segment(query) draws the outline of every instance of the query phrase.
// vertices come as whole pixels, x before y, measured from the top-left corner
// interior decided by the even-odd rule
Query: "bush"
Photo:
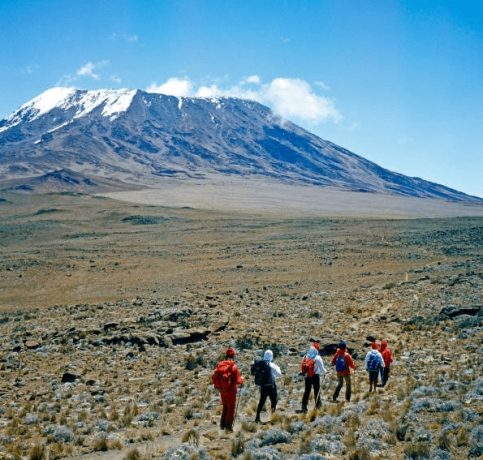
[[[35,444],[31,449],[29,453],[29,460],[44,460],[46,456],[46,451],[45,446],[40,444]]]
[[[138,449],[134,448],[134,449],[129,450],[123,460],[142,460],[142,457]]]
[[[371,460],[371,456],[368,448],[366,447],[358,447],[357,449],[349,453],[348,458],[350,460]]]
[[[182,437],[182,442],[184,443],[188,443],[193,446],[198,447],[200,439],[200,436],[198,432],[194,429],[190,429],[190,430],[184,433]]]
[[[194,354],[190,354],[185,358],[184,362],[184,366],[186,370],[193,370],[197,367],[199,366],[204,367],[206,364],[205,360],[202,354],[192,355]]]
[[[240,455],[244,452],[245,446],[245,436],[244,438],[243,432],[239,432],[235,437],[232,442],[232,446],[231,451],[233,457],[236,457]]]
[[[107,451],[109,450],[109,446],[107,438],[105,434],[94,440],[93,446],[93,450],[96,451]]]
[[[261,441],[260,444],[262,446],[272,445],[280,443],[287,443],[291,441],[291,435],[287,431],[275,429],[270,429],[265,432],[260,436],[259,436]]]
[[[416,460],[429,458],[430,453],[430,449],[429,444],[419,442],[415,443],[410,443],[404,447],[404,453],[407,458]]]
[[[158,216],[152,216],[133,215],[122,218],[122,222],[126,222],[135,225],[152,225],[161,224],[165,223],[168,219],[164,217]]]

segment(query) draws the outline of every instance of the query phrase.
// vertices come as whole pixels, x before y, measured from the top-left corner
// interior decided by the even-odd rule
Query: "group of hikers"
[[[224,430],[232,431],[236,413],[237,388],[244,385],[244,380],[235,362],[236,351],[230,347],[225,351],[225,359],[218,363],[212,377],[213,384],[220,392],[222,407],[220,426]],[[264,353],[263,359],[255,361],[251,366],[251,373],[254,377],[255,384],[260,387],[260,397],[256,412],[255,423],[261,423],[260,416],[267,399],[270,399],[272,414],[276,409],[278,398],[276,380],[282,376],[281,368],[273,362],[274,355],[272,351],[268,349]],[[318,341],[314,341],[303,358],[301,364],[300,375],[304,377],[305,387],[302,399],[300,412],[304,413],[308,412],[308,405],[312,389],[314,394],[315,407],[320,408],[322,404],[321,399],[321,376],[325,376],[327,370],[320,354],[320,345]],[[371,344],[371,349],[365,357],[365,369],[368,373],[369,383],[369,392],[376,391],[377,386],[384,387],[389,379],[390,367],[393,360],[392,355],[386,340],[382,340],[379,346],[375,340]],[[337,374],[338,383],[332,396],[332,401],[336,403],[340,392],[345,382],[345,400],[350,402],[352,390],[351,375],[357,368],[348,350],[346,342],[342,341],[338,344],[337,350],[330,361]],[[378,385],[379,374],[382,382]]]

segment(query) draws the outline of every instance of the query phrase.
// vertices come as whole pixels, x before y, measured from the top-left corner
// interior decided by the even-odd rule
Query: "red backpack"
[[[313,377],[315,374],[315,360],[307,357],[304,357],[302,363],[301,368],[303,375],[304,373],[306,377]]]
[[[232,361],[226,360],[218,363],[212,376],[212,381],[215,388],[223,392],[229,391],[232,387],[234,382],[234,372],[233,367],[235,363]]]

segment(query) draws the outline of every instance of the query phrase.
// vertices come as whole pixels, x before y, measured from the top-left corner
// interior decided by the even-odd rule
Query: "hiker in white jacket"
[[[313,386],[316,408],[321,408],[320,381],[320,376],[326,374],[327,372],[322,359],[318,351],[319,342],[314,342],[313,346],[310,347],[301,364],[301,373],[305,378],[305,388],[302,403],[302,412],[307,412],[308,408],[308,403],[312,387]]]
[[[255,422],[260,424],[260,414],[265,404],[267,398],[270,398],[271,406],[272,413],[275,412],[278,399],[276,381],[276,379],[281,377],[282,375],[281,371],[279,366],[273,363],[273,352],[270,350],[266,350],[263,359],[267,365],[268,363],[271,373],[271,378],[267,380],[267,382],[260,385],[260,399],[258,404]]]

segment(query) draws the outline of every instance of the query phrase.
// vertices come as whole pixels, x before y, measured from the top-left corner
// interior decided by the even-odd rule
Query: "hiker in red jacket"
[[[393,361],[392,352],[387,346],[388,345],[386,340],[381,340],[380,352],[384,361],[385,367],[381,369],[381,387],[384,387],[388,380],[390,371],[390,366]]]
[[[233,348],[228,348],[226,351],[226,359],[219,362],[213,374],[212,379],[215,388],[219,390],[223,408],[220,423],[220,427],[229,431],[233,431],[233,425],[235,414],[237,391],[237,385],[243,385],[244,381],[234,361],[234,357],[236,353]]]
[[[351,387],[350,370],[351,368],[355,370],[356,367],[354,363],[350,354],[348,353],[346,343],[343,341],[341,341],[337,350],[332,359],[332,365],[336,368],[338,380],[338,384],[333,395],[333,401],[336,402],[339,394],[345,380],[346,387],[346,391],[345,396],[347,401],[350,401],[351,395]]]

